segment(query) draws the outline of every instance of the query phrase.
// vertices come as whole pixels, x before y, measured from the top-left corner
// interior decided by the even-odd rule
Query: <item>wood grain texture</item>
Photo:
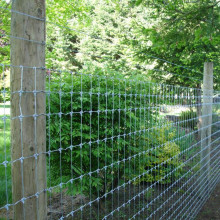
[[[210,147],[211,141],[211,134],[212,114],[213,94],[213,63],[211,62],[206,62],[204,65],[204,69],[203,88],[203,97],[202,116],[202,120],[201,141],[201,162],[202,160],[201,166],[203,167],[201,171],[201,174],[203,174],[203,180],[207,181],[207,184],[204,186],[208,188],[207,189],[206,193],[209,193],[209,189],[210,169],[210,153],[211,145]]]
[[[24,198],[34,195],[46,188],[46,155],[41,153],[46,151],[46,121],[45,116],[37,116],[34,120],[35,108],[37,115],[44,114],[46,110],[45,98],[45,94],[41,92],[36,94],[36,105],[34,93],[27,93],[27,91],[35,91],[35,70],[32,68],[25,68],[13,67],[11,69],[11,117],[26,116],[31,116],[22,118],[22,121],[18,118],[12,120],[11,125],[12,161],[16,160],[22,157],[31,157],[24,160],[22,164],[20,160],[12,164],[12,183],[13,201],[14,203]],[[32,42],[19,39],[11,38],[11,64],[17,66],[45,67],[45,46],[43,43],[45,40],[45,22],[12,12],[11,23],[11,35],[17,37],[35,41],[39,41],[39,43]],[[47,211],[47,203],[46,192],[42,192],[38,198],[35,196],[29,199],[25,200],[24,204],[20,201],[14,208],[14,219],[46,219]],[[36,17],[45,18],[45,0],[21,0],[12,2],[12,10],[22,12]],[[41,69],[36,69],[36,91],[45,91],[45,71]],[[18,93],[12,93],[22,90],[21,99]],[[36,153],[40,154],[36,159],[32,156]]]

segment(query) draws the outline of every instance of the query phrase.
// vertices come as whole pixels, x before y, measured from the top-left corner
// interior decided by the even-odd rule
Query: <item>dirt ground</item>
[[[218,184],[214,190],[210,197],[194,220],[220,220],[220,184]],[[59,219],[61,216],[60,203],[59,199],[60,195],[59,194],[55,194],[52,199],[52,209],[48,209],[48,219]],[[131,207],[125,207],[125,210],[124,210],[111,218],[107,219],[129,219],[128,216],[132,216],[133,212],[137,212],[141,207],[137,205],[137,206],[133,203],[131,203]],[[97,212],[97,207],[93,207],[91,211],[92,211],[89,216],[90,209],[86,208],[84,211],[87,217],[77,215],[74,219],[79,219],[88,220],[103,219],[97,217],[94,212]],[[162,200],[167,198],[160,198],[160,201],[155,201],[143,215],[138,216],[134,219],[145,219],[151,212],[153,210],[163,203],[165,202]],[[66,196],[63,202],[64,213],[67,213],[71,211],[71,198],[68,196]],[[146,203],[149,202],[148,199],[152,199],[153,197],[157,197],[164,189],[160,187],[160,191],[156,186],[155,189],[152,189],[153,194],[148,194],[149,198],[145,198]],[[150,219],[159,219],[164,211],[165,210],[169,209],[172,204],[177,198],[176,196],[170,204],[169,203],[160,211],[156,215],[151,217]],[[0,220],[13,219],[12,214],[12,209],[9,215],[7,219],[7,217],[6,213],[0,213]],[[76,197],[74,200],[74,206],[80,205],[80,199],[85,200],[84,203],[87,203],[86,198]],[[107,209],[113,208],[114,209],[118,206],[117,202],[115,200],[113,207],[108,207]],[[104,214],[104,210],[100,210],[100,213]],[[128,212],[132,212],[127,216]],[[165,215],[163,219],[167,219]],[[174,215],[171,219],[175,219]],[[109,203],[108,206],[112,206]],[[72,219],[71,217],[66,219]],[[120,201],[120,203],[122,202],[124,201]],[[135,202],[138,203],[138,201]],[[99,208],[102,209],[102,207]],[[130,195],[133,196],[135,195]]]
[[[199,213],[196,218],[196,220],[219,220],[220,218],[220,182],[216,187],[208,200],[203,207]]]

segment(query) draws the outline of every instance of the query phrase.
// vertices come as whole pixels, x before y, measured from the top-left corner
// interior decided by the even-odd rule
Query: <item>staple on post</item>
[[[11,115],[12,119],[11,124],[11,142],[12,148],[11,152],[12,162],[12,187],[14,207],[14,219],[46,219],[47,202],[45,188],[46,190],[46,124],[45,115],[46,105],[44,92],[39,91],[45,91],[45,71],[38,67],[45,66],[45,45],[37,42],[45,42],[45,21],[33,18],[38,17],[45,18],[45,1],[30,0],[12,1],[11,30]],[[22,12],[34,16],[26,16]],[[23,38],[28,40],[29,41],[22,40]],[[22,13],[14,13],[16,11]],[[33,68],[25,68],[27,66]]]

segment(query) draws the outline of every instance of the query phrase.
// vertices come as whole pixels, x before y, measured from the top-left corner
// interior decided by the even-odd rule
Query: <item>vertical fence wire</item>
[[[212,124],[200,128],[196,127],[199,118],[205,118],[211,115],[203,115],[199,117],[196,113],[196,108],[204,106],[197,102],[199,91],[193,88],[186,88],[134,80],[119,78],[115,76],[108,76],[85,74],[75,74],[64,71],[47,70],[47,88],[45,92],[47,97],[47,151],[42,153],[47,154],[48,184],[46,190],[49,194],[49,215],[51,219],[57,218],[62,219],[70,216],[74,219],[86,218],[89,214],[89,218],[113,219],[117,218],[132,219],[140,218],[147,219],[188,219],[192,215],[196,215],[219,180],[218,162],[220,141],[219,136],[219,93],[215,92],[213,105]],[[20,161],[22,178],[22,162],[32,157],[37,157],[37,152],[27,157],[23,155],[16,161],[11,161],[7,154],[11,147],[7,145],[6,135],[10,130],[6,131],[8,118],[5,98],[7,93],[3,86],[1,93],[3,95],[2,122],[4,157],[0,164],[4,168],[5,192],[5,201],[0,210],[5,210],[8,218],[13,207],[33,197],[38,200],[39,189],[35,195],[25,196],[25,188],[23,183],[23,195],[20,201],[13,202],[9,200],[11,191],[8,182],[10,176],[7,169],[11,164]],[[208,174],[202,172],[204,165],[201,158],[201,141],[199,134],[202,129],[212,127],[211,138],[210,146],[205,147],[211,147],[210,160],[210,171],[209,194],[204,193],[204,181]],[[38,93],[36,83],[33,91],[24,91],[22,84],[18,91],[13,92],[19,94],[20,102],[24,93],[33,93],[34,97]],[[28,117],[38,118],[37,109],[32,116],[23,114],[23,109],[19,109],[20,115],[15,116],[20,120],[22,132],[22,119]],[[37,68],[33,67],[33,73],[36,77]],[[20,67],[21,71],[21,80],[24,67]],[[35,141],[38,135],[35,130]],[[6,68],[2,66],[2,73]],[[191,213],[192,208],[196,213]]]
[[[120,219],[189,219],[196,216],[219,181],[220,123],[220,91],[214,91],[213,104],[202,104],[202,97],[200,89],[155,83],[142,80],[125,78],[122,74],[114,75],[76,73],[66,70],[55,70],[38,67],[19,66],[21,74],[21,84],[19,89],[11,94],[6,88],[6,74],[13,66],[1,64],[1,127],[0,168],[1,181],[0,200],[0,217],[11,219],[14,207],[23,203],[24,220],[25,218],[26,201],[33,198],[39,206],[39,193],[48,192],[48,218],[53,219]],[[24,161],[35,157],[35,167],[37,167],[38,158],[41,153],[47,155],[47,187],[43,189],[37,187],[35,194],[28,195],[23,182]],[[38,103],[36,97],[38,93],[44,93],[46,97],[46,115],[47,145],[46,152],[37,153],[37,119],[43,115],[37,112]],[[21,156],[17,160],[11,161],[10,156],[10,120],[20,120]],[[23,119],[34,117],[34,155],[23,155]],[[22,195],[20,200],[12,201],[11,178],[11,165],[19,163],[21,175]],[[26,93],[33,94],[35,110],[33,115],[24,115],[21,103]],[[23,88],[24,71],[27,67],[35,76],[34,92]],[[9,111],[10,105],[9,96],[17,94],[19,100],[19,114],[11,118]],[[46,71],[46,91],[37,91],[37,75],[39,69]],[[199,110],[205,105],[213,108],[212,115],[198,115]],[[198,127],[199,120],[212,116],[212,123],[204,127]],[[202,130],[211,127],[212,131],[211,135],[202,139],[200,134]],[[209,174],[202,172],[207,163],[203,163],[206,157],[210,157],[210,167]],[[202,142],[210,137],[210,144],[203,149],[200,148]],[[210,146],[210,154],[201,159],[201,153]],[[38,170],[36,169],[35,180],[38,184]],[[207,187],[206,179],[210,174],[210,180]],[[18,40],[28,41],[26,39],[17,37]],[[43,43],[32,40],[31,43]],[[209,193],[205,193],[208,186]],[[39,219],[38,208],[36,212]]]

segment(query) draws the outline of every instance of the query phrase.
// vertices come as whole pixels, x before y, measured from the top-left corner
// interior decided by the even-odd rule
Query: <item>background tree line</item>
[[[48,68],[56,68],[67,69],[77,71],[89,71],[91,74],[99,70],[106,72],[122,73],[126,75],[146,75],[149,80],[200,88],[202,79],[203,65],[205,61],[210,61],[214,62],[215,88],[219,88],[220,66],[219,67],[220,24],[219,9],[220,1],[214,0],[185,1],[157,0],[79,0],[75,1],[47,0],[47,28],[46,32],[47,40],[47,51],[46,62]],[[3,9],[1,10],[0,33],[0,63],[10,63],[10,44],[9,40],[10,30],[10,11]],[[1,1],[0,7],[11,9],[9,1]],[[189,69],[180,67],[180,66],[189,67]],[[148,70],[153,68],[157,70]]]

